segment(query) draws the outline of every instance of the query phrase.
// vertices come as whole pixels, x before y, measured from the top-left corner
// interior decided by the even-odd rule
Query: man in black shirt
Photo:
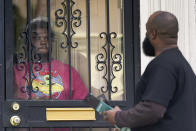
[[[175,16],[169,12],[161,11],[157,11],[151,15],[146,25],[146,31],[147,29],[146,37],[143,43],[143,49],[144,53],[148,56],[156,56],[148,65],[140,80],[137,85],[136,90],[136,98],[137,104],[132,108],[128,110],[123,111],[118,107],[116,107],[112,110],[103,112],[104,118],[106,120],[113,124],[115,124],[120,127],[129,127],[134,130],[141,131],[196,131],[196,77],[189,64],[184,57],[180,51],[177,46],[178,30],[178,22]]]

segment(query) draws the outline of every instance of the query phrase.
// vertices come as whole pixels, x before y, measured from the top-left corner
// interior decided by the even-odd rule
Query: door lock
[[[12,110],[14,111],[18,111],[20,109],[20,105],[16,102],[14,102],[11,106]]]
[[[18,126],[20,124],[21,120],[19,116],[13,116],[10,118],[10,122],[12,126]]]

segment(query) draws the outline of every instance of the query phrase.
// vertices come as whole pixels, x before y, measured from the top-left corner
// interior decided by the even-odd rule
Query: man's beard
[[[152,56],[150,57],[155,56],[155,50],[150,41],[148,37],[149,36],[146,36],[143,42],[143,46],[142,44],[144,54],[147,56]]]

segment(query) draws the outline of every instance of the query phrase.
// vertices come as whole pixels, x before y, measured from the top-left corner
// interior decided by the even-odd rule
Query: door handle
[[[18,126],[20,124],[21,120],[19,116],[13,116],[10,118],[10,122],[12,126]]]

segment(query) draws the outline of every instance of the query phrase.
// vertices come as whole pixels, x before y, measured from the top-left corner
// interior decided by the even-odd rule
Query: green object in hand
[[[96,111],[100,113],[102,113],[104,111],[111,110],[112,108],[112,107],[102,101],[101,100],[96,108]],[[114,125],[116,129],[117,128],[119,131],[131,131],[131,129],[126,127],[120,128],[116,125]]]
[[[104,111],[111,110],[112,108],[112,107],[102,101],[101,100],[96,108],[96,111],[100,113],[100,114]]]

